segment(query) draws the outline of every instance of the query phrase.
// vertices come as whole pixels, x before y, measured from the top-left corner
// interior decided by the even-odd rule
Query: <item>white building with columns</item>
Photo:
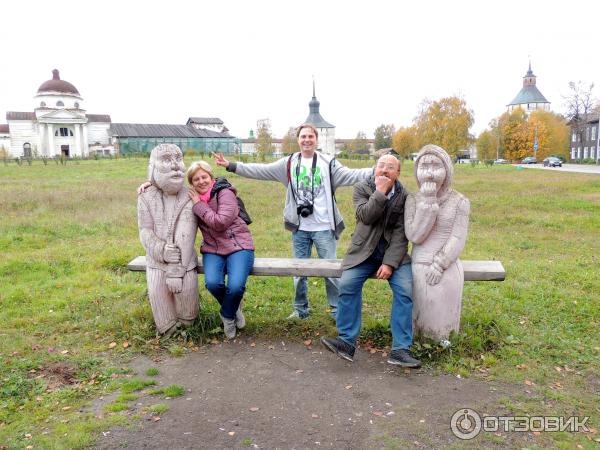
[[[21,112],[9,111],[6,115],[10,140],[9,152],[11,157],[84,157],[89,156],[89,147],[111,149],[109,131],[111,120],[110,115],[87,114],[83,106],[83,99],[73,84],[59,78],[59,70],[52,70],[53,77],[40,86],[34,98],[34,112]]]

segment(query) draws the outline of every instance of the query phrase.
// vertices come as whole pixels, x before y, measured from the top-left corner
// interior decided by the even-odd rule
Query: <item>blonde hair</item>
[[[198,170],[202,170],[210,175],[211,179],[216,179],[212,171],[210,164],[205,161],[201,160],[192,163],[186,172],[186,176],[189,184],[192,185],[192,180],[194,176]]]

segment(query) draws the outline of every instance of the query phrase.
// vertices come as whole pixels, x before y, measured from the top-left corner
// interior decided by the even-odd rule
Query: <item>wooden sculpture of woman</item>
[[[464,247],[467,234],[470,206],[469,200],[461,194],[451,189],[453,177],[453,167],[451,159],[443,148],[431,144],[423,147],[416,157],[414,168],[419,191],[408,196],[405,207],[405,232],[412,245],[413,301],[413,317],[414,331],[438,340],[446,340],[451,332],[459,330],[464,274],[462,264],[458,258]]]

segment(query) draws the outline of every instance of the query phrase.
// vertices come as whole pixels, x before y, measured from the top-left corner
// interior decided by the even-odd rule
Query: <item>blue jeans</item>
[[[337,242],[334,235],[333,231],[329,230],[311,232],[298,230],[292,233],[293,256],[296,258],[310,258],[313,243],[320,259],[335,259]],[[308,284],[306,277],[294,277],[295,295],[294,308],[302,319],[309,315],[310,311],[307,294]],[[339,280],[335,278],[325,278],[326,292],[332,315],[335,317],[337,309],[339,289]]]
[[[359,335],[361,326],[362,290],[365,281],[381,267],[382,260],[371,257],[357,266],[343,271],[340,281],[340,292],[337,316],[337,325],[339,336],[343,341],[354,346]],[[390,322],[392,337],[392,350],[407,349],[412,345],[412,272],[410,264],[405,264],[394,270],[388,281],[393,294]]]
[[[245,291],[246,281],[252,269],[254,262],[254,250],[241,250],[228,255],[222,255],[207,253],[202,254],[205,277],[205,286],[221,305],[220,312],[222,316],[228,319],[234,319],[237,310],[239,306]],[[227,285],[225,285],[225,276],[227,273]]]

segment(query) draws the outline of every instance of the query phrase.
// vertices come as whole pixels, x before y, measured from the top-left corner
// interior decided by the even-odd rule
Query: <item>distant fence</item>
[[[72,157],[59,156],[53,157],[38,157],[34,158],[18,157],[8,157],[0,158],[4,165],[15,164],[19,166],[30,166],[34,164],[48,165],[49,164],[63,165],[72,164],[78,164],[82,161],[95,161],[121,159],[143,159],[147,160],[149,155],[144,153],[131,153],[126,155],[100,155],[96,154],[85,157],[80,157],[76,156]]]

